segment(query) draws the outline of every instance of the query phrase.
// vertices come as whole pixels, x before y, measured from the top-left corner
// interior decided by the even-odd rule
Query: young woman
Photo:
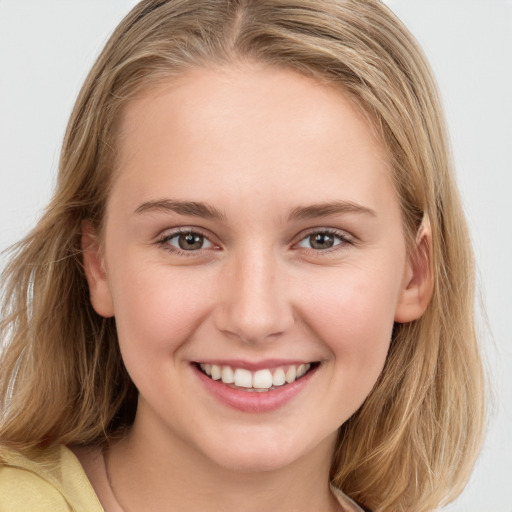
[[[478,450],[482,427],[482,373],[473,320],[473,265],[469,241],[450,164],[440,105],[428,66],[412,37],[387,8],[377,1],[250,0],[144,0],[120,23],[85,82],[68,126],[54,199],[34,231],[22,242],[5,273],[3,327],[6,342],[1,361],[0,510],[79,510],[112,512],[141,510],[312,511],[428,511],[454,498],[464,486]]]

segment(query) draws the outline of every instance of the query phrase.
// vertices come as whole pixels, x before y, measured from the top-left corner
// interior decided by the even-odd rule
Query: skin
[[[261,510],[304,511],[337,509],[327,484],[337,429],[360,407],[383,369],[395,320],[403,323],[420,317],[428,301],[428,276],[422,263],[408,257],[399,204],[391,182],[391,171],[386,151],[363,116],[343,92],[295,73],[253,63],[191,70],[178,80],[144,93],[126,107],[121,123],[115,179],[107,207],[104,239],[100,245],[91,226],[84,224],[84,259],[93,306],[101,316],[115,316],[124,362],[140,393],[136,420],[131,432],[108,451],[107,466],[114,491],[125,510],[220,510],[246,512]],[[321,363],[302,391],[277,410],[263,413],[248,413],[231,408],[215,399],[201,383],[191,363],[219,359],[241,359],[252,362],[278,358]],[[216,211],[218,218],[151,206],[152,202],[163,200],[202,202]],[[203,248],[177,253],[178,237],[170,238],[181,227],[204,235]],[[330,231],[334,246],[326,249],[312,248],[310,235]],[[428,231],[423,231],[417,245],[428,245]]]

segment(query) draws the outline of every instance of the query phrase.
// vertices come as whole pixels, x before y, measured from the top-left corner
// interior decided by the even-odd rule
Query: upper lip
[[[317,362],[313,360],[285,359],[268,359],[257,361],[251,361],[240,359],[205,359],[203,360],[193,361],[198,364],[210,364],[220,366],[229,366],[233,368],[243,368],[253,372],[262,369],[270,369],[285,366],[305,364],[309,363],[311,364]]]

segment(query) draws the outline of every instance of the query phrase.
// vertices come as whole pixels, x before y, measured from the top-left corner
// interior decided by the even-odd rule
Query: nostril
[[[270,263],[263,268],[261,262],[252,266],[246,261],[241,270],[231,275],[229,281],[224,281],[221,285],[214,320],[217,329],[230,337],[236,337],[247,344],[251,344],[273,340],[290,329],[294,323],[294,314],[290,301],[284,296],[286,288],[270,274],[275,272],[275,267],[269,268]]]

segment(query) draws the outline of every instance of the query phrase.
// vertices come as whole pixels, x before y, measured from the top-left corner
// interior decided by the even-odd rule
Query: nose
[[[215,317],[216,327],[225,334],[239,339],[247,343],[256,343],[271,340],[288,331],[294,322],[293,308],[288,296],[284,269],[280,268],[276,257],[262,251],[254,252],[233,256],[232,260],[221,277],[219,301]]]

